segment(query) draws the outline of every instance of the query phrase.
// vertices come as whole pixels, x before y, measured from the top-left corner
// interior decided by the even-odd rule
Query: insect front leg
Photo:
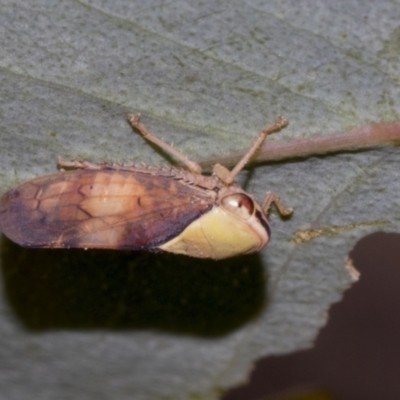
[[[189,159],[183,154],[157,137],[149,131],[147,129],[140,121],[140,114],[129,114],[127,119],[131,126],[136,129],[141,133],[144,138],[158,146],[165,151],[169,153],[184,164],[188,169],[191,172],[195,174],[201,174],[202,169],[199,164]]]
[[[268,215],[269,210],[272,204],[274,204],[278,211],[281,216],[285,217],[291,215],[293,212],[293,208],[286,208],[281,202],[278,196],[275,194],[271,192],[267,192],[263,203],[262,207],[266,215]]]
[[[259,148],[264,141],[267,135],[275,131],[279,130],[288,125],[288,121],[284,118],[279,115],[275,123],[266,127],[261,131],[259,132],[258,136],[255,140],[252,145],[233,169],[229,173],[228,175],[224,172],[220,178],[225,184],[229,185],[234,182],[236,175],[240,172],[255,153]]]

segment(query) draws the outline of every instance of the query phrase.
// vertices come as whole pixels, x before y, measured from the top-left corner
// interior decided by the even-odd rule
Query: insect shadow
[[[56,329],[107,329],[111,330],[152,329],[204,336],[215,336],[227,334],[255,317],[266,304],[265,277],[258,253],[220,261],[204,260],[168,254],[156,254],[140,252],[72,249],[65,250],[43,249],[28,249],[18,246],[2,235],[1,246],[2,268],[7,298],[13,309],[27,328],[38,331]]]

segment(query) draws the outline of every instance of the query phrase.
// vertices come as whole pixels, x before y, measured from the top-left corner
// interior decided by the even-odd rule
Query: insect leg
[[[101,169],[101,166],[85,161],[75,160],[62,160],[59,156],[57,159],[57,166],[62,169],[64,168],[83,169],[94,169],[98,170]]]
[[[261,131],[256,139],[250,148],[242,158],[237,164],[230,172],[228,176],[224,177],[223,182],[228,185],[233,182],[237,174],[241,171],[263,142],[268,134],[281,129],[287,125],[288,121],[284,118],[279,115],[275,123],[265,128]]]
[[[131,126],[135,128],[142,134],[144,138],[155,144],[164,150],[172,155],[180,161],[187,167],[189,171],[195,174],[201,174],[202,169],[200,165],[194,161],[190,160],[183,154],[174,148],[155,136],[155,135],[148,131],[146,127],[140,122],[140,114],[129,114],[127,119]]]
[[[266,215],[267,215],[272,204],[274,204],[278,211],[280,215],[285,217],[291,215],[293,212],[293,208],[288,208],[284,207],[280,200],[278,196],[271,192],[267,192],[263,203],[262,207]]]

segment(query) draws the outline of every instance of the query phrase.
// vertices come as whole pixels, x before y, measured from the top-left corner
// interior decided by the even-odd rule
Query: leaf
[[[194,159],[224,156],[246,149],[258,131],[280,113],[290,120],[289,128],[268,138],[271,142],[353,129],[367,123],[399,119],[399,9],[394,2],[373,0],[366,9],[359,1],[340,1],[333,4],[302,1],[169,2],[87,1],[1,1],[0,21],[2,41],[0,63],[1,157],[0,192],[35,176],[55,171],[55,157],[86,159],[94,162],[127,160],[150,163],[164,163],[163,155],[132,133],[124,118],[128,112],[141,112],[147,127]],[[272,242],[260,254],[219,262],[201,261],[182,257],[119,252],[24,250],[3,238],[1,252],[4,292],[2,298],[0,364],[3,371],[1,382],[3,398],[33,398],[216,399],[221,391],[244,380],[256,358],[308,348],[326,319],[326,312],[357,276],[346,256],[359,238],[375,230],[399,231],[399,149],[387,147],[352,154],[345,153],[263,165],[242,174],[240,180],[260,200],[268,189],[278,193],[285,205],[294,207],[295,215],[285,222],[272,214]]]

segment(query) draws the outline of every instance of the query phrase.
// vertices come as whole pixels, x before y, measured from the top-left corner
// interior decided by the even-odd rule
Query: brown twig
[[[251,161],[256,162],[275,161],[294,158],[301,158],[338,152],[349,151],[356,151],[381,146],[393,144],[400,144],[400,121],[395,122],[379,123],[361,126],[347,133],[324,135],[278,142],[273,143],[266,142]],[[239,153],[231,156],[205,159],[199,162],[202,167],[207,168],[217,163],[230,167],[236,164],[243,154]]]

